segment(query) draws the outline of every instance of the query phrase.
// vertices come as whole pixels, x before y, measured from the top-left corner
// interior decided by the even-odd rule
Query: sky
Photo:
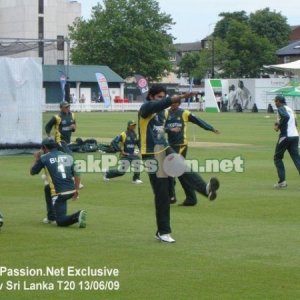
[[[176,24],[172,26],[171,34],[176,38],[175,43],[186,43],[199,41],[212,33],[216,22],[217,22],[221,19],[217,16],[222,12],[234,12],[244,10],[248,15],[262,9],[269,7],[271,11],[280,13],[287,18],[287,23],[290,25],[300,25],[299,11],[300,11],[300,0],[291,0],[287,1],[281,0],[205,0],[157,0],[160,7],[160,11],[170,15]],[[82,16],[86,19],[90,18],[92,7],[98,3],[102,4],[103,0],[77,0],[81,3],[82,11]]]

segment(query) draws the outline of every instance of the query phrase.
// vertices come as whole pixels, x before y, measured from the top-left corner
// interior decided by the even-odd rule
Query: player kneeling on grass
[[[56,216],[56,221],[58,226],[68,226],[78,222],[80,228],[86,228],[86,211],[81,210],[71,215],[67,215],[67,200],[71,199],[75,200],[79,198],[78,194],[80,178],[74,169],[74,161],[71,155],[60,151],[57,149],[58,145],[52,138],[47,138],[42,141],[42,151],[39,151],[34,154],[35,159],[30,171],[30,175],[36,175],[44,168],[50,187],[52,200]]]
[[[115,137],[111,143],[112,148],[117,152],[120,152],[120,161],[122,162],[121,166],[121,170],[118,168],[110,170],[105,170],[103,177],[104,181],[108,181],[113,178],[123,176],[126,172],[132,163],[133,166],[134,172],[132,179],[132,183],[139,184],[144,183],[140,179],[140,175],[139,166],[135,164],[140,162],[140,158],[135,153],[135,147],[138,146],[138,142],[137,135],[135,131],[136,126],[136,122],[133,120],[129,120],[127,124],[127,130],[122,132],[121,134]]]

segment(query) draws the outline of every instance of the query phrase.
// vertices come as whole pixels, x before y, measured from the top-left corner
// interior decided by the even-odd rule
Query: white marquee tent
[[[300,60],[298,60],[296,61],[283,64],[267,65],[263,67],[270,69],[275,69],[284,71],[288,71],[294,73],[296,75],[300,76]]]

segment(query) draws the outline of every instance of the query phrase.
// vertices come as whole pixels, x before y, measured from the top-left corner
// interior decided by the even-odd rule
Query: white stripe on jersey
[[[286,106],[284,106],[286,110],[289,115],[290,119],[289,117],[287,132],[287,136],[290,137],[299,136],[299,134],[296,126],[295,115],[293,110],[289,107],[285,105]]]

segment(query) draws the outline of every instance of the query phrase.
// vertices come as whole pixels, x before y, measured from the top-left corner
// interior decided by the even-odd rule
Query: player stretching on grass
[[[172,105],[172,103],[180,103],[181,99],[188,98],[194,95],[194,93],[188,93],[181,95],[170,97],[166,97],[166,91],[164,87],[157,85],[150,87],[148,94],[147,101],[141,107],[139,111],[139,132],[140,148],[143,160],[145,160],[145,165],[152,161],[158,161],[158,167],[156,171],[148,172],[148,174],[155,198],[155,207],[157,230],[155,235],[158,240],[169,243],[176,242],[171,236],[170,213],[169,179],[163,168],[163,163],[165,156],[175,152],[168,144],[164,136],[164,132],[165,114],[164,110]],[[219,187],[219,181],[215,178],[211,178],[207,184],[198,174],[191,172],[186,172],[181,175],[182,180],[192,189],[197,191],[212,200],[216,198],[216,191]]]
[[[165,129],[167,133],[168,138],[168,142],[175,152],[181,154],[185,158],[187,154],[188,147],[187,132],[187,123],[190,122],[195,124],[202,128],[213,132],[219,135],[219,131],[208,124],[191,113],[190,111],[181,109],[179,103],[173,103],[168,111],[166,116]],[[197,204],[197,199],[195,191],[185,184],[183,180],[182,182],[180,176],[179,179],[185,194],[185,200],[179,205],[184,206],[193,206]],[[171,203],[176,203],[175,188],[175,179],[173,179],[169,186],[170,190]]]
[[[54,133],[55,141],[58,145],[59,150],[72,155],[72,151],[69,149],[68,144],[70,144],[71,140],[72,133],[76,131],[76,125],[75,114],[70,111],[70,103],[66,101],[62,101],[59,105],[60,109],[60,113],[53,116],[48,122],[45,127],[46,134],[50,137],[51,131],[54,126]],[[43,219],[43,223],[48,224],[55,224],[56,222],[55,212],[52,204],[51,195],[49,184],[45,175],[41,175],[44,182],[44,192],[47,210],[47,217]],[[80,181],[79,188],[84,188]]]
[[[29,173],[32,175],[38,174],[43,168],[45,170],[51,191],[51,195],[56,217],[56,222],[58,226],[68,226],[78,222],[80,228],[86,228],[86,211],[81,210],[71,215],[67,215],[67,200],[73,198],[75,201],[78,197],[78,193],[80,178],[76,173],[74,169],[74,162],[72,156],[57,149],[58,145],[52,138],[45,138],[42,143],[42,149],[44,153],[43,156],[40,150],[34,154],[35,159]]]
[[[127,130],[122,132],[121,134],[115,137],[111,143],[111,145],[115,151],[120,152],[120,159],[122,162],[121,167],[122,167],[121,171],[119,168],[105,171],[103,178],[105,181],[109,181],[110,179],[124,175],[132,163],[133,162],[139,162],[140,158],[135,153],[135,148],[138,144],[137,136],[135,130],[136,126],[136,122],[133,120],[129,120],[127,123]],[[142,182],[140,179],[140,173],[137,166],[133,166],[133,168],[137,167],[133,174],[132,183],[137,184],[141,184]]]

